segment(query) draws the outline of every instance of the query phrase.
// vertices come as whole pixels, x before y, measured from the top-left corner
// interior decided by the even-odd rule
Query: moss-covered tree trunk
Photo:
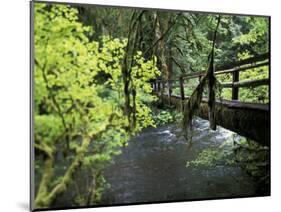
[[[52,202],[56,199],[57,196],[66,190],[68,185],[71,183],[72,177],[72,176],[79,166],[83,160],[84,156],[88,149],[88,147],[90,143],[90,138],[86,136],[83,139],[82,144],[77,150],[76,155],[72,162],[65,173],[60,181],[55,186],[51,188],[49,187],[49,183],[53,177],[55,164],[54,163],[54,153],[49,150],[45,148],[44,150],[47,154],[46,155],[47,159],[45,160],[44,167],[44,173],[41,180],[38,191],[38,193],[35,200],[35,207],[38,208],[45,208],[50,206]]]
[[[165,90],[165,82],[167,82],[169,74],[168,66],[167,64],[165,52],[165,43],[163,39],[163,36],[160,24],[159,18],[156,11],[155,13],[154,11],[153,16],[155,25],[154,30],[155,35],[154,38],[154,43],[158,42],[156,46],[155,44],[154,50],[155,49],[154,51],[159,59],[162,83],[161,90],[161,99],[163,99],[163,97]],[[169,87],[169,82],[167,84]]]

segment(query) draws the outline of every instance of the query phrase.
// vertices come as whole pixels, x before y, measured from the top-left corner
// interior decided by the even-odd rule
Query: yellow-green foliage
[[[35,146],[45,153],[49,147],[55,156],[57,145],[67,147],[63,144],[68,142],[69,148],[75,150],[76,154],[63,176],[58,176],[56,180],[49,174],[44,172],[44,170],[51,173],[56,165],[49,159],[48,169],[41,168],[42,175],[47,180],[39,184],[39,190],[36,200],[36,207],[48,207],[57,196],[64,191],[70,182],[73,174],[80,165],[91,166],[111,160],[112,156],[119,153],[118,146],[126,145],[130,134],[125,130],[128,124],[123,112],[124,97],[121,65],[127,40],[113,39],[107,36],[98,41],[90,41],[86,35],[95,31],[90,27],[83,26],[78,20],[78,11],[70,6],[60,5],[48,5],[41,3],[35,3],[34,41],[35,45],[35,68],[34,72],[35,94]],[[136,102],[136,114],[137,120],[136,127],[133,132],[138,132],[143,128],[154,123],[151,117],[151,112],[146,103],[155,100],[151,93],[150,80],[155,78],[159,73],[155,65],[155,59],[147,62],[139,51],[135,57],[135,65],[132,69],[132,81],[137,91]],[[83,143],[79,142],[76,137],[82,137]],[[107,76],[101,80],[103,75]]]
[[[263,17],[245,17],[246,23],[248,23],[251,27],[251,28],[247,34],[243,34],[239,36],[233,38],[234,43],[245,44],[251,44],[256,43],[260,38],[261,40],[262,36],[268,32],[268,19],[267,19]]]
[[[249,28],[248,32],[243,34],[238,35],[232,39],[233,43],[243,46],[244,45],[248,45],[255,51],[259,53],[262,52],[264,53],[269,51],[268,38],[269,34],[268,33],[269,19],[262,17],[245,17],[245,20]],[[269,91],[268,86],[260,86],[253,88],[239,88],[239,101],[250,102],[269,103]],[[264,66],[255,68],[240,72],[239,80],[241,81],[245,80],[264,79],[269,77],[269,70],[268,66]],[[246,59],[255,56],[247,49],[237,53],[238,60]],[[218,79],[223,82],[231,82],[232,78],[231,74],[224,75],[218,76]],[[224,90],[223,88],[222,97],[226,99],[231,99],[232,92],[230,88]]]
[[[233,145],[230,139],[225,141],[219,147],[213,148],[209,148],[202,150],[194,160],[187,161],[186,166],[187,167],[195,167],[200,166],[213,167],[220,164],[225,164],[223,163],[230,165],[234,164],[233,155]]]
[[[239,100],[242,101],[247,102],[251,102],[268,103],[269,99],[269,91],[268,86],[258,86],[260,87],[250,88],[252,87],[244,88],[239,88]],[[239,81],[251,80],[260,79],[264,79],[269,78],[269,67],[267,66],[261,66],[261,67],[249,69],[245,71],[240,72],[239,75]],[[230,88],[224,88],[221,95],[225,99],[229,99],[230,101],[232,94],[232,89]],[[217,76],[220,81],[223,82],[232,82],[232,74],[224,74],[226,75],[221,75]],[[252,57],[254,55],[250,55],[248,51],[243,52],[242,54],[238,53],[238,57],[241,61],[242,60]]]

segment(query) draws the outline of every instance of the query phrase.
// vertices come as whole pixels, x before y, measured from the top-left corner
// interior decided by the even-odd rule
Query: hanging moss
[[[183,134],[185,138],[189,141],[191,141],[192,137],[191,135],[192,127],[192,122],[193,116],[198,109],[201,103],[203,94],[204,88],[206,84],[207,75],[205,75],[199,84],[193,92],[189,99],[188,100],[184,105],[182,126],[183,130]]]
[[[192,139],[192,120],[193,116],[198,109],[201,103],[202,99],[203,92],[205,87],[208,86],[208,94],[209,92],[208,102],[209,114],[210,128],[214,130],[216,129],[215,110],[215,95],[216,91],[215,91],[218,86],[219,83],[214,74],[214,52],[216,37],[217,32],[220,21],[220,16],[218,16],[218,19],[216,28],[214,32],[214,34],[212,48],[211,52],[209,56],[209,61],[210,59],[208,70],[207,72],[199,83],[199,85],[197,86],[188,100],[184,105],[183,115],[183,119],[182,123],[183,127],[183,134],[186,139],[190,142]]]

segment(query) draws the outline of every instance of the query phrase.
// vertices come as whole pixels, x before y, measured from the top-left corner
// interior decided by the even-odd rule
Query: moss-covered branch
[[[112,114],[108,119],[106,124],[102,125],[98,132],[93,135],[89,136],[84,136],[81,146],[77,148],[75,157],[60,181],[60,182],[50,189],[48,186],[54,174],[54,161],[52,148],[48,147],[48,145],[35,145],[35,147],[46,153],[47,157],[48,156],[44,163],[44,168],[43,175],[41,179],[39,187],[35,201],[36,208],[42,208],[47,207],[55,200],[57,196],[64,192],[67,188],[67,186],[71,183],[73,175],[83,161],[84,157],[88,150],[89,145],[91,140],[95,139],[99,137],[111,127],[112,127],[111,122],[115,114]]]
[[[67,189],[67,187],[71,181],[73,175],[81,163],[82,163],[84,156],[88,149],[90,142],[90,138],[88,137],[84,137],[83,142],[80,148],[77,149],[77,153],[73,161],[67,170],[62,179],[51,191],[50,193],[49,193],[41,199],[38,199],[38,201],[36,205],[39,208],[41,203],[42,204],[41,206],[49,206],[51,203],[56,197]]]
[[[41,179],[37,193],[36,200],[35,198],[35,203],[36,207],[40,207],[47,206],[45,203],[45,197],[48,193],[48,185],[52,178],[54,174],[54,160],[52,148],[45,144],[44,143],[38,144],[35,143],[34,145],[36,149],[44,153],[46,157],[44,164],[43,174],[41,178]]]

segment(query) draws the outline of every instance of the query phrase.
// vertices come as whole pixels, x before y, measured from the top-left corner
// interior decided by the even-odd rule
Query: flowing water
[[[228,165],[222,163],[212,167],[201,166],[193,167],[186,167],[186,162],[195,159],[201,151],[207,148],[214,148],[218,147],[225,141],[231,142],[233,134],[232,132],[220,127],[215,131],[210,130],[208,121],[198,118],[194,119],[194,132],[192,145],[188,144],[180,135],[180,128],[175,124],[168,124],[162,127],[145,129],[140,135],[134,137],[129,141],[129,145],[123,148],[123,152],[114,158],[114,163],[107,167],[104,173],[105,178],[111,186],[103,194],[102,204],[117,204],[138,203],[168,201],[190,200],[216,198],[255,196],[259,185],[237,165]]]

